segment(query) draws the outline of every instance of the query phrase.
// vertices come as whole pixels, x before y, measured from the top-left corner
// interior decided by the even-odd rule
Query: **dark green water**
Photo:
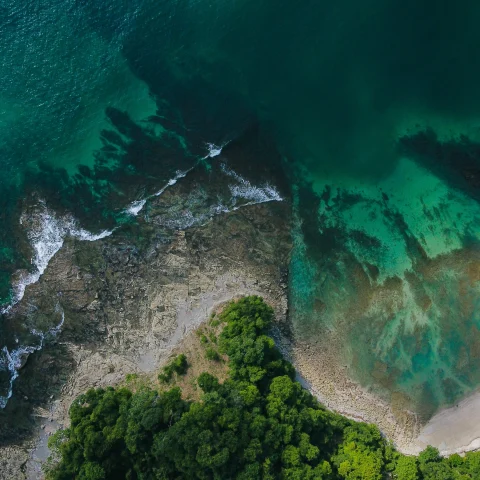
[[[247,127],[256,126],[273,139],[285,159],[277,168],[285,170],[292,189],[297,220],[291,271],[292,322],[296,335],[338,346],[339,362],[348,361],[354,378],[387,396],[394,392],[408,395],[413,407],[429,413],[442,404],[452,402],[480,384],[479,239],[480,81],[480,7],[478,2],[368,0],[364,2],[285,1],[281,0],[198,1],[148,0],[85,2],[70,0],[0,0],[0,296],[8,303],[13,272],[30,266],[31,249],[18,220],[26,204],[40,197],[56,215],[71,214],[81,226],[95,233],[125,220],[123,210],[131,202],[159,190],[178,170],[185,171],[207,154],[206,142],[220,145],[240,135]]]

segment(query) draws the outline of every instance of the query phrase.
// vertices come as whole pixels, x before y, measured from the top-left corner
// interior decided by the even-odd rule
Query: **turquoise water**
[[[352,376],[386,396],[396,392],[407,396],[413,408],[427,412],[456,399],[480,384],[478,298],[480,150],[480,59],[478,55],[480,8],[477,2],[389,1],[288,2],[284,0],[190,1],[148,0],[88,2],[48,0],[36,1],[0,0],[0,266],[0,296],[5,304],[11,299],[11,275],[20,268],[31,268],[31,243],[19,225],[20,215],[33,198],[40,198],[58,215],[72,214],[80,226],[96,234],[125,220],[124,209],[132,202],[157,191],[180,170],[184,172],[209,152],[207,143],[219,145],[239,137],[246,128],[256,126],[275,143],[284,160],[276,167],[286,175],[292,191],[296,219],[291,270],[292,321],[295,334],[331,345],[338,341],[339,362],[348,362]],[[16,340],[5,319],[0,329],[7,345]]]

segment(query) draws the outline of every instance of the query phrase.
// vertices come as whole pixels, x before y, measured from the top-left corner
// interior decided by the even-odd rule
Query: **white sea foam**
[[[203,158],[204,160],[208,158],[212,158],[217,156],[221,154],[222,150],[229,142],[225,142],[222,146],[218,146],[212,143],[206,143],[206,146],[208,150],[208,154],[204,157]]]
[[[40,212],[36,213],[29,217],[22,215],[20,223],[30,225],[27,232],[33,252],[31,262],[35,268],[35,272],[22,274],[13,285],[13,297],[10,305],[0,311],[2,314],[7,313],[23,298],[26,287],[37,282],[46,269],[50,261],[63,245],[65,237],[70,236],[85,241],[95,241],[111,235],[112,231],[104,230],[98,234],[94,234],[78,226],[74,218],[68,215],[60,217],[56,215],[47,208],[44,202],[40,202]],[[55,336],[59,333],[64,322],[64,314],[62,310],[62,318],[60,323],[45,333],[32,329],[30,333],[40,338],[40,343],[36,345],[22,345],[10,352],[5,345],[2,350],[6,360],[5,367],[10,373],[8,394],[4,397],[0,396],[0,408],[4,408],[12,394],[13,383],[18,376],[18,370],[28,355],[42,348],[46,335]]]
[[[155,196],[159,196],[169,187],[177,183],[178,180],[185,177],[194,167],[191,168],[185,171],[181,171],[179,170],[177,171],[175,176],[167,182],[167,184],[154,194]]]
[[[80,228],[79,230],[74,224],[68,232],[69,235],[80,240],[87,241],[96,241],[102,239],[111,235],[114,230],[104,230],[98,234],[93,234],[90,232]]]
[[[165,227],[177,230],[184,230],[196,225],[204,225],[215,216],[223,213],[227,213],[233,210],[232,207],[227,206],[220,202],[219,204],[210,206],[207,211],[194,213],[189,210],[184,211],[172,218],[165,218],[160,222]]]
[[[275,187],[268,184],[261,186],[252,185],[249,181],[228,167],[224,164],[221,165],[223,173],[234,179],[236,183],[230,184],[229,188],[231,195],[228,202],[225,202],[220,199],[218,204],[211,205],[205,211],[200,209],[195,212],[188,210],[183,210],[171,216],[166,215],[161,218],[159,223],[168,228],[179,230],[183,230],[196,225],[204,225],[210,221],[214,216],[235,211],[243,207],[274,201],[282,201],[283,199]],[[198,198],[192,198],[191,205],[198,204]]]
[[[246,179],[231,169],[230,169],[223,163],[221,167],[224,173],[237,181],[237,184],[229,185],[234,203],[236,203],[237,199],[242,199],[249,200],[248,205],[273,201],[282,201],[283,199],[275,187],[272,186],[267,183],[262,186],[256,186],[251,184],[251,182]]]
[[[40,203],[42,211],[29,218],[22,214],[20,221],[23,224],[27,223],[33,225],[28,231],[27,234],[34,253],[31,262],[35,267],[36,271],[24,274],[19,277],[13,287],[13,299],[9,306],[3,309],[0,313],[7,313],[11,308],[23,298],[27,286],[37,282],[47,267],[50,261],[63,245],[65,237],[70,236],[85,241],[94,241],[111,235],[112,231],[108,230],[104,230],[98,234],[94,234],[84,229],[79,227],[73,217],[69,216],[58,217],[47,208],[43,202]]]
[[[46,207],[45,202],[40,200],[41,212],[35,214],[33,218],[27,218],[24,214],[20,219],[21,224],[30,224],[34,225],[27,234],[34,252],[31,262],[36,268],[35,272],[21,274],[13,286],[13,297],[11,303],[0,311],[3,314],[9,312],[13,306],[19,302],[23,297],[27,286],[36,283],[44,272],[50,261],[63,245],[65,237],[70,236],[85,241],[95,241],[106,237],[112,234],[113,230],[104,230],[98,234],[94,234],[78,226],[76,220],[70,215],[58,217]],[[148,199],[162,194],[168,187],[173,185],[180,179],[186,176],[194,167],[184,171],[177,171],[174,177],[168,181],[166,185],[150,197],[146,199],[134,201],[125,211],[129,214],[135,216],[142,210]]]
[[[126,210],[126,214],[127,213],[133,216],[137,216],[139,213],[143,208],[146,203],[146,199],[141,200],[133,201],[130,205]]]
[[[13,289],[13,297],[10,305],[0,311],[1,314],[8,313],[23,297],[27,286],[36,283],[45,271],[50,261],[63,246],[65,238],[69,236],[85,241],[95,241],[111,235],[113,231],[105,230],[98,234],[94,234],[80,227],[71,215],[59,216],[49,210],[44,201],[40,201],[40,211],[29,217],[23,214],[20,220],[21,224],[29,225],[27,233],[33,252],[31,262],[35,268],[34,272],[21,274],[14,284]],[[64,314],[62,310],[62,318],[60,323],[45,333],[32,329],[30,333],[38,337],[41,342],[37,345],[22,345],[10,352],[6,346],[1,350],[5,358],[3,367],[10,372],[10,376],[8,394],[4,397],[0,396],[0,408],[4,408],[12,395],[13,384],[18,376],[18,371],[22,366],[26,357],[32,353],[42,348],[46,336],[55,336],[59,333],[64,322]],[[160,195],[169,187],[188,174],[191,169],[184,171],[177,171],[175,176],[171,179],[160,190],[150,197],[132,202],[125,212],[136,217],[144,206],[149,198]]]
[[[31,262],[36,268],[35,272],[22,274],[13,285],[13,298],[11,304],[3,309],[0,313],[6,313],[23,298],[27,286],[37,282],[47,267],[50,261],[63,245],[65,237],[70,236],[86,241],[95,241],[111,235],[112,231],[104,230],[98,234],[94,234],[78,226],[74,218],[68,215],[59,218],[47,208],[45,204],[41,202],[42,211],[31,218],[21,217],[20,222],[35,225],[27,232],[34,252]],[[273,201],[281,201],[282,197],[274,187],[268,184],[261,186],[252,185],[249,181],[222,163],[222,171],[227,175],[236,180],[236,184],[229,185],[232,197],[232,203],[229,207],[222,203],[211,207],[209,213],[200,215],[195,219],[192,213],[183,214],[183,219],[171,219],[166,222],[166,226],[177,228],[187,228],[197,223],[201,223],[212,216],[234,210],[244,206]],[[153,196],[159,196],[170,186],[174,185],[178,180],[186,176],[192,169],[185,171],[177,171],[175,176]],[[134,216],[138,215],[149,198],[135,201],[125,211]],[[218,147],[209,143],[209,156],[218,156],[224,146]],[[249,201],[240,205],[238,204],[241,199]]]
[[[20,277],[15,284],[12,303],[0,313],[6,313],[23,298],[27,286],[37,282],[46,269],[50,261],[63,245],[65,238],[69,236],[86,241],[94,241],[111,235],[113,231],[105,230],[96,235],[79,227],[74,218],[68,215],[59,217],[53,213],[42,203],[42,211],[29,218],[22,216],[19,222],[31,225],[28,234],[34,253],[31,261],[36,268],[36,272],[25,274]],[[184,212],[176,218],[164,219],[163,225],[171,228],[180,229],[188,228],[194,225],[205,224],[213,217],[217,215],[237,210],[245,206],[274,201],[279,201],[283,200],[276,188],[268,184],[261,186],[256,186],[246,179],[223,164],[222,171],[236,182],[228,186],[232,195],[227,205],[221,201],[217,204],[211,206],[202,213],[194,214],[190,211]],[[42,348],[46,336],[56,336],[60,331],[64,322],[64,314],[62,310],[62,318],[60,323],[45,333],[33,329],[31,333],[40,338],[40,344],[31,346],[22,345],[10,352],[5,346],[2,351],[6,360],[5,367],[11,374],[8,395],[0,398],[0,408],[4,408],[12,394],[12,387],[26,356]],[[149,198],[160,195],[167,189],[189,173],[190,169],[186,171],[178,171],[174,177],[168,181],[166,185],[153,195],[144,199],[135,201],[124,211],[136,217],[143,208]],[[208,143],[209,153],[205,158],[218,156],[221,152],[224,145],[220,147]],[[241,204],[241,200],[247,201]]]
[[[240,198],[249,200],[254,203],[263,203],[273,201],[282,201],[282,198],[274,187],[267,185],[262,187],[258,187],[249,185],[230,185],[229,187],[231,191],[233,198],[236,199]]]
[[[164,193],[167,188],[177,183],[178,180],[186,176],[194,167],[186,171],[177,171],[174,177],[167,182],[163,187],[154,194],[144,199],[133,201],[125,211],[128,214],[132,216],[137,216],[144,207],[146,203],[150,198],[157,197]]]
[[[40,338],[40,341],[38,345],[21,346],[10,352],[5,345],[2,350],[6,360],[6,369],[10,372],[9,388],[6,396],[0,396],[0,408],[3,409],[7,404],[13,393],[13,384],[19,375],[18,370],[24,365],[26,360],[30,354],[43,348],[45,339],[46,337],[51,336],[55,337],[60,332],[65,320],[64,312],[58,304],[56,310],[61,313],[61,320],[59,324],[44,333],[32,328],[30,333]]]

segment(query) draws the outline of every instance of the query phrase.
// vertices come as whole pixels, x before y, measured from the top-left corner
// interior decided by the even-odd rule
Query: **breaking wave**
[[[0,358],[0,366],[2,366],[10,373],[10,377],[7,395],[5,396],[0,396],[0,408],[3,409],[7,404],[13,393],[13,384],[19,375],[19,371],[25,364],[29,355],[42,349],[46,338],[56,337],[61,330],[65,320],[64,312],[58,304],[56,309],[61,313],[61,321],[54,327],[44,333],[35,329],[31,329],[30,333],[39,338],[39,345],[34,345],[20,346],[10,352],[5,345],[1,351],[4,359]]]
[[[70,236],[85,241],[93,241],[101,239],[111,235],[112,230],[104,230],[98,234],[94,234],[78,226],[76,220],[70,215],[59,217],[49,210],[44,201],[40,201],[40,207],[41,211],[30,216],[23,214],[20,219],[20,223],[29,225],[27,234],[34,252],[31,262],[35,266],[35,271],[31,273],[22,273],[13,286],[13,297],[11,303],[0,312],[1,313],[6,313],[23,298],[25,290],[27,286],[37,282],[47,267],[50,261],[63,245],[65,237]]]
[[[222,171],[227,175],[233,178],[237,181],[237,184],[229,185],[233,200],[242,199],[250,200],[249,205],[259,203],[263,203],[271,201],[281,201],[283,200],[276,188],[267,183],[262,186],[254,186],[246,179],[234,171],[230,169],[224,164],[222,164]]]
[[[148,200],[154,197],[160,196],[167,188],[176,184],[178,180],[185,177],[194,167],[193,167],[188,170],[184,171],[177,171],[175,176],[167,182],[167,184],[155,193],[144,199],[133,201],[125,211],[128,214],[132,216],[137,216],[144,207]]]
[[[218,146],[212,143],[206,143],[206,146],[208,150],[207,156],[203,157],[204,160],[208,158],[213,158],[221,154],[223,148],[230,142],[226,142],[220,146]]]
[[[62,247],[66,238],[71,237],[84,241],[95,241],[111,235],[115,229],[102,231],[96,235],[80,227],[75,219],[70,215],[59,215],[49,209],[44,201],[39,201],[35,212],[21,215],[20,222],[25,228],[33,251],[31,262],[35,270],[29,273],[19,272],[13,286],[13,298],[10,304],[0,312],[5,315],[24,297],[26,287],[37,282],[45,271],[50,261]],[[220,164],[220,172],[228,179],[213,205],[205,193],[203,197],[196,189],[189,194],[188,208],[169,212],[158,219],[160,224],[168,228],[177,229],[184,229],[194,226],[203,225],[217,215],[235,211],[245,206],[274,201],[283,201],[277,189],[269,184],[255,185],[224,164]],[[4,408],[12,395],[13,385],[29,355],[42,349],[47,338],[55,337],[61,331],[65,318],[63,310],[58,306],[56,307],[61,313],[61,320],[58,325],[45,332],[31,329],[30,334],[39,339],[37,344],[29,345],[23,344],[14,349],[4,346],[0,351],[0,369],[9,373],[10,377],[7,384],[7,394],[0,397],[0,408]],[[123,211],[128,215],[137,216],[149,200],[159,196],[168,188],[187,175],[195,166],[188,170],[176,172],[175,176],[156,192],[148,197],[133,202]],[[223,146],[219,147],[209,143],[209,158],[220,155]]]
[[[158,223],[168,228],[179,230],[188,228],[195,226],[203,225],[212,219],[214,216],[235,211],[243,207],[274,201],[282,201],[283,199],[276,188],[267,183],[263,185],[253,185],[246,179],[236,172],[229,168],[225,164],[221,164],[221,170],[223,174],[235,180],[235,183],[228,183],[229,194],[222,198],[218,197],[218,203],[204,207],[199,207],[198,203],[204,203],[206,199],[202,197],[200,193],[196,192],[191,192],[191,197],[187,202],[190,206],[190,208],[168,214],[159,218]]]

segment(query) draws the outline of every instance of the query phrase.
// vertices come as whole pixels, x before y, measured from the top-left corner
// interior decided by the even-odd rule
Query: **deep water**
[[[473,1],[379,0],[326,2],[322,1],[250,0],[225,1],[149,0],[83,2],[72,0],[0,0],[0,296],[6,306],[12,299],[12,274],[22,268],[34,271],[32,243],[19,221],[26,208],[41,199],[58,216],[71,215],[77,226],[97,234],[133,218],[124,212],[128,205],[156,192],[180,171],[186,171],[208,155],[210,144],[221,146],[255,126],[274,142],[283,159],[276,167],[288,176],[296,218],[290,280],[293,330],[299,338],[318,339],[319,348],[337,348],[340,363],[348,363],[350,376],[385,396],[402,395],[407,405],[426,415],[480,386],[480,205],[480,88],[479,28],[480,5]]]

